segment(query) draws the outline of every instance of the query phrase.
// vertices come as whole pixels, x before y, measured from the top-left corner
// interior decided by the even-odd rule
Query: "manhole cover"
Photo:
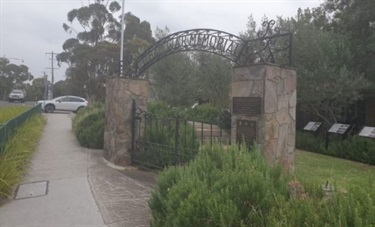
[[[47,194],[48,192],[48,181],[44,181],[40,182],[35,182],[22,184],[18,186],[16,193],[15,199],[23,199],[37,197],[43,196]]]

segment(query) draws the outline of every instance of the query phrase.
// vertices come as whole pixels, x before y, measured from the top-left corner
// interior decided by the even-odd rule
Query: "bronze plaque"
[[[236,139],[237,143],[245,142],[247,146],[251,147],[256,139],[257,129],[257,125],[256,121],[242,120],[237,120],[237,128]]]
[[[262,111],[262,98],[260,97],[233,97],[233,114],[242,114],[254,116],[255,115],[260,115]]]

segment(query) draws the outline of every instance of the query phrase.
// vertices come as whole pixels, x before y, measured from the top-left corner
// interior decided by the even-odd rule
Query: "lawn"
[[[295,172],[298,179],[304,182],[310,182],[314,184],[323,184],[328,181],[333,184],[335,184],[340,188],[346,188],[352,185],[368,185],[370,181],[373,185],[375,182],[375,166],[367,165],[362,163],[356,162],[319,154],[300,150],[297,150],[296,159],[296,167]]]
[[[4,107],[0,108],[0,124],[3,124],[9,120],[15,117],[29,109],[31,108],[27,106],[11,106],[9,107]]]

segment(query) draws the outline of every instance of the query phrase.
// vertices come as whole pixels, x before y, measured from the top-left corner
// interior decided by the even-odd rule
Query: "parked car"
[[[12,93],[10,93],[8,98],[9,102],[20,101],[20,102],[24,102],[26,94],[23,90],[17,89],[15,89],[10,92]]]
[[[62,111],[70,111],[77,112],[88,105],[88,101],[85,99],[81,97],[75,96],[63,96],[50,100],[43,100],[37,101],[36,105],[41,104],[42,109],[47,113],[51,113],[55,111],[55,110]]]

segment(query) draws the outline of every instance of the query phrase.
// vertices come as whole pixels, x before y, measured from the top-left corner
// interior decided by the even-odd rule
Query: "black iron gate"
[[[215,142],[219,142],[223,144],[230,144],[230,130],[222,129],[212,122],[210,123],[185,119],[179,116],[173,117],[163,118],[141,110],[136,107],[135,100],[133,104],[132,112],[133,116],[132,121],[132,161],[134,164],[153,169],[161,169],[173,165],[182,165],[192,159],[198,152],[200,145],[204,143],[212,144]]]

